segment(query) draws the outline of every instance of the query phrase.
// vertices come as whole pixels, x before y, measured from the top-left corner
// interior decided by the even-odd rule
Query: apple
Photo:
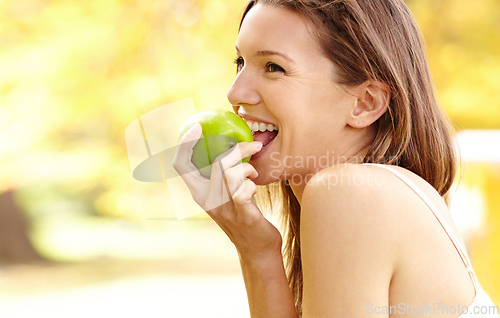
[[[243,119],[232,112],[221,110],[210,110],[196,114],[188,119],[182,126],[179,131],[178,142],[183,135],[192,127],[197,123],[201,125],[202,129],[202,137],[196,144],[193,149],[192,162],[204,177],[210,178],[211,172],[211,165],[215,159],[217,157],[231,148],[240,142],[249,142],[253,141],[253,136],[251,130]],[[251,157],[243,158],[243,162],[248,162]]]

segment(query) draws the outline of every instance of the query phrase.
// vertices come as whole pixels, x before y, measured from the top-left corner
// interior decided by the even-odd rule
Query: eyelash
[[[236,65],[237,73],[240,72],[244,65],[244,61],[242,57],[239,57],[235,59],[234,62]]]
[[[280,72],[285,73],[285,70],[280,66],[278,64],[269,62],[269,63],[266,64],[266,72],[274,73],[276,72]],[[239,57],[235,59],[234,62],[236,65],[236,69],[237,73],[240,72],[244,65],[244,59],[241,57]]]

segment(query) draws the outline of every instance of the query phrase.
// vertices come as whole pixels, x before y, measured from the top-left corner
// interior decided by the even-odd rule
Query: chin
[[[258,177],[252,180],[256,185],[267,185],[281,180],[282,171],[281,171],[276,168],[270,167],[269,165],[259,164],[259,162],[251,162],[253,161],[249,162],[253,165],[259,174]]]
[[[279,181],[279,179],[272,179],[264,177],[257,177],[256,179],[252,180],[255,184],[259,186],[263,186],[268,185],[277,181]]]

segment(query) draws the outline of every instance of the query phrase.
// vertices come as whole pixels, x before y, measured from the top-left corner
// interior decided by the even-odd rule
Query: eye
[[[234,62],[236,65],[237,74],[239,72],[240,72],[244,65],[244,59],[241,57],[239,57],[235,59]]]
[[[273,73],[276,72],[281,72],[285,73],[285,70],[280,66],[274,63],[271,63],[271,62],[266,65],[266,71],[269,72]]]

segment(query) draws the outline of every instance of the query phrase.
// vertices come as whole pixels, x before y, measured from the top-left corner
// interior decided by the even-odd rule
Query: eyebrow
[[[256,53],[256,56],[263,57],[276,55],[281,57],[290,62],[294,63],[294,62],[291,58],[284,54],[276,51],[268,50],[261,50]],[[239,53],[239,50],[237,46],[235,48],[238,53]]]

